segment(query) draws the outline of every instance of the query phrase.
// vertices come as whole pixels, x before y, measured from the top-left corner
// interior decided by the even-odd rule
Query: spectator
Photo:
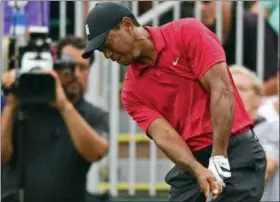
[[[50,2],[48,1],[24,1],[26,2],[24,5],[23,1],[20,1],[24,9],[24,13],[26,14],[26,25],[27,27],[32,26],[48,26],[49,24],[49,6]],[[4,17],[4,35],[8,35],[11,33],[10,29],[15,24],[13,23],[18,24],[17,22],[13,22],[12,18],[13,16],[13,8],[11,2],[14,2],[12,1],[4,1],[3,3]]]
[[[261,201],[279,201],[279,120],[275,121],[269,121],[263,117],[258,114],[258,109],[260,105],[263,94],[263,86],[261,80],[258,79],[254,73],[244,67],[235,65],[230,67],[231,72],[236,86],[239,92],[247,110],[250,116],[254,122],[254,130],[256,134],[266,153],[267,159],[267,166],[265,178],[266,182],[264,193]]]
[[[263,99],[262,104],[258,110],[258,113],[265,118],[270,121],[276,120],[274,121],[279,121],[279,95],[275,95],[277,96],[265,97],[263,97]]]
[[[273,0],[275,1],[256,1],[250,10],[254,13],[258,14],[259,12],[260,6],[263,6],[265,9],[265,15],[268,20],[269,23],[276,33],[279,35],[279,1]]]
[[[265,22],[264,57],[264,70],[265,90],[265,94],[277,94],[277,84],[278,62],[277,47],[278,39],[277,35],[270,26],[266,20]],[[258,16],[246,10],[243,17],[243,64],[251,70],[256,72],[257,64],[257,28]],[[237,18],[236,13],[236,7],[235,3],[227,0],[223,0],[222,3],[223,28],[222,32],[223,46],[226,53],[227,61],[229,65],[235,64],[236,46],[236,22]],[[201,9],[202,15],[202,22],[209,28],[213,31],[217,30],[216,29],[216,1],[207,1],[202,3]]]
[[[72,57],[76,64],[74,71],[70,72],[62,67],[58,70],[51,72],[55,75],[56,81],[56,101],[49,105],[26,105],[20,106],[17,98],[10,92],[6,97],[6,104],[3,111],[1,119],[1,135],[2,145],[1,149],[2,171],[2,202],[6,201],[11,202],[17,201],[19,187],[23,182],[24,194],[24,201],[33,202],[44,202],[55,201],[64,202],[68,201],[83,202],[87,193],[85,189],[86,183],[87,172],[92,162],[97,161],[107,153],[108,146],[108,142],[105,136],[108,132],[109,128],[108,123],[108,114],[99,108],[93,106],[84,100],[83,96],[87,88],[87,82],[90,69],[90,61],[80,57],[86,44],[85,40],[75,37],[67,37],[58,43],[58,49],[61,53]],[[11,71],[3,74],[3,85],[7,88],[11,85],[15,78],[15,72]]]

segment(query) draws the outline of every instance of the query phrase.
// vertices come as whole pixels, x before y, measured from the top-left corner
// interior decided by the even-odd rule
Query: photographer
[[[90,61],[80,58],[80,53],[86,44],[82,39],[74,37],[64,39],[58,44],[58,48],[62,53],[72,57],[76,65],[73,72],[61,70],[47,70],[43,73],[52,75],[55,81],[55,89],[56,99],[48,105],[38,105],[22,106],[20,101],[11,91],[6,97],[6,102],[1,119],[1,135],[2,145],[1,149],[2,169],[2,202],[7,201],[11,202],[16,201],[20,198],[19,188],[23,189],[24,197],[24,201],[33,202],[48,202],[52,201],[57,202],[79,202],[84,201],[86,180],[87,172],[92,162],[97,161],[107,153],[108,147],[108,140],[103,134],[108,133],[108,114],[98,108],[93,106],[84,100],[83,96],[86,89],[88,74],[90,66]],[[15,80],[16,74],[15,70],[11,70],[3,75],[2,79],[2,83],[6,88],[10,88],[13,84]]]

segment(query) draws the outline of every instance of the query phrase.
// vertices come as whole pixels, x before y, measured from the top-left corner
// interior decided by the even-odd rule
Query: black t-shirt
[[[258,25],[258,16],[246,10],[243,17],[243,65],[252,71],[257,72],[257,41],[258,33],[257,29]],[[264,79],[266,80],[271,77],[276,75],[278,68],[278,55],[277,51],[278,37],[267,21],[265,19],[264,30],[265,34],[264,43]],[[237,45],[236,34],[237,29],[236,20],[236,9],[233,5],[232,12],[232,16],[231,29],[229,35],[227,39],[223,45],[226,55],[228,65],[236,64],[236,43]],[[215,26],[209,28],[213,31],[215,31],[216,24]]]
[[[83,201],[86,192],[85,188],[87,172],[91,164],[84,159],[76,150],[71,140],[70,135],[63,119],[57,110],[47,107],[40,107],[25,110],[24,117],[26,117],[25,122],[16,122],[14,126],[14,153],[10,162],[2,167],[2,198],[8,195],[16,193],[18,189],[20,176],[24,176],[24,193],[27,201],[38,201],[42,202],[53,201],[62,202],[75,201]],[[82,99],[76,106],[77,110],[94,129],[101,134],[109,133],[108,118],[108,114],[101,109],[93,106]],[[25,171],[24,175],[20,175],[20,171],[23,166]],[[21,156],[24,152],[24,163],[22,165]]]

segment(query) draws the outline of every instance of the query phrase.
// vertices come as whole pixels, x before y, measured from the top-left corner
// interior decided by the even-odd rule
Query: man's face
[[[253,89],[253,83],[252,78],[248,75],[243,74],[239,73],[235,73],[232,75],[236,87],[239,93],[247,111],[251,117],[251,118],[255,117],[256,114],[259,107],[261,103],[261,96],[256,94],[254,90]]]
[[[120,24],[120,25],[119,29],[111,29],[106,39],[102,45],[100,46],[99,50],[104,53],[105,57],[112,60],[117,62],[120,64],[124,65],[128,65],[132,63],[136,58],[140,56],[140,50],[135,47],[133,31],[133,24],[130,19],[126,18],[124,18]]]
[[[75,62],[76,65],[73,73],[65,72],[58,72],[59,75],[66,94],[70,99],[74,97],[75,98],[77,98],[77,96],[82,96],[87,89],[89,72],[90,68],[89,60],[87,59],[82,59],[81,55],[83,51],[84,50],[76,48],[70,45],[68,45],[63,48],[61,52],[66,55],[71,56]]]
[[[208,27],[210,27],[214,25],[216,18],[216,2],[214,1],[202,1],[201,4],[201,19],[202,23],[206,25]]]

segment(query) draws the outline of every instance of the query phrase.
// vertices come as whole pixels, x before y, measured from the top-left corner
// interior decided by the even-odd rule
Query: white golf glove
[[[227,158],[223,156],[214,156],[209,159],[209,165],[208,169],[212,171],[215,177],[215,180],[220,183],[221,183],[222,186],[225,187],[224,179],[227,178],[231,177],[230,165],[229,164],[228,158]]]

